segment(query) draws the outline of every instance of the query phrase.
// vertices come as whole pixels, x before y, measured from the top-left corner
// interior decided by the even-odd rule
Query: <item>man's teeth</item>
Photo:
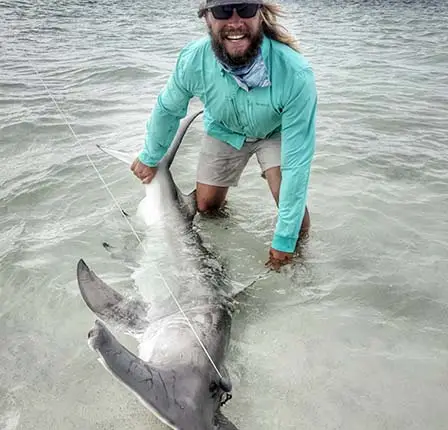
[[[234,40],[239,40],[244,38],[246,36],[244,35],[229,35],[228,34],[227,39]]]

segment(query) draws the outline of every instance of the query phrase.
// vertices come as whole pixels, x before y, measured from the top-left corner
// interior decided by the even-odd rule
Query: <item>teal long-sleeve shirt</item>
[[[315,131],[317,96],[313,70],[303,56],[286,45],[264,37],[262,44],[262,54],[268,73],[271,85],[263,88],[256,87],[248,91],[240,87],[232,76],[222,68],[214,55],[209,37],[187,44],[179,54],[175,68],[166,85],[161,92],[146,126],[145,144],[139,158],[145,165],[156,166],[166,152],[176,133],[181,119],[186,116],[190,99],[197,96],[204,104],[204,125],[206,133],[241,150],[246,138],[267,138],[281,132],[281,182],[278,209],[278,216],[271,248],[285,252],[294,252],[305,210],[311,163],[315,149]]]

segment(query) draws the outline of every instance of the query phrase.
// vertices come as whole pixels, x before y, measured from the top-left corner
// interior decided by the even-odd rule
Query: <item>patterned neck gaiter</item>
[[[271,85],[268,75],[267,69],[260,49],[258,54],[250,65],[239,67],[231,67],[221,62],[220,63],[224,69],[232,75],[240,87],[247,91],[256,87],[267,87]]]

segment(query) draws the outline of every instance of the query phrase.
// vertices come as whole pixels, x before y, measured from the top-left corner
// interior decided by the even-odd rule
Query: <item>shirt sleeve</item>
[[[178,129],[179,125],[181,119],[186,116],[189,102],[193,95],[189,89],[190,85],[187,76],[187,60],[186,56],[189,52],[184,49],[179,56],[174,70],[158,97],[154,108],[151,115],[146,124],[146,131],[143,149],[139,155],[139,160],[144,164],[151,167],[156,166],[166,153]]]
[[[296,246],[302,221],[304,216],[311,164],[315,149],[315,128],[317,104],[317,94],[313,71],[309,68],[297,74],[292,80],[288,99],[284,106],[282,114],[281,171],[282,176],[280,189],[278,215],[272,246],[276,250],[286,252],[293,252]]]

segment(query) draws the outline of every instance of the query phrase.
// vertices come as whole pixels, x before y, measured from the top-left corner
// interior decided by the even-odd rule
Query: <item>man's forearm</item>
[[[146,165],[151,167],[156,166],[166,153],[178,129],[181,118],[167,111],[163,106],[161,102],[161,98],[160,95],[151,116],[148,120],[146,126],[145,142],[142,150],[139,156],[140,161]]]
[[[273,248],[279,251],[288,252],[294,252],[299,235],[301,225],[305,214],[306,200],[309,178],[310,166],[304,166],[300,172],[287,171],[282,173],[282,181],[280,189],[278,217],[272,244]]]

